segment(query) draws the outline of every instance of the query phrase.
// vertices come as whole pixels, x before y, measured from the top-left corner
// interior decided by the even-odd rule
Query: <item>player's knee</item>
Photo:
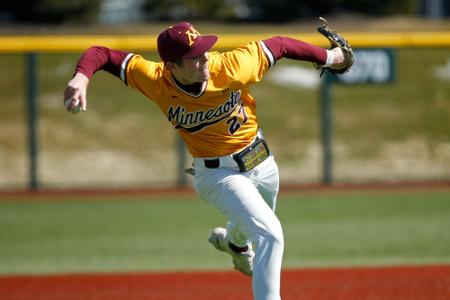
[[[278,247],[284,247],[284,236],[283,232],[282,227],[278,219],[275,220],[277,221],[272,222],[266,229],[264,234],[264,238],[270,241],[270,242]]]

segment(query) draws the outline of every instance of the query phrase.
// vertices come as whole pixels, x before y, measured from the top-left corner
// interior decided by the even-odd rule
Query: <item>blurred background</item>
[[[450,5],[448,1],[438,0],[408,0],[402,1],[386,0],[382,1],[366,0],[325,0],[321,1],[307,0],[303,1],[287,0],[274,1],[260,0],[228,0],[224,1],[216,0],[207,1],[195,0],[171,0],[167,1],[157,0],[74,0],[63,2],[55,0],[39,0],[33,1],[20,0],[2,4],[0,20],[6,23],[37,24],[98,23],[117,24],[185,20],[207,20],[217,22],[262,22],[274,23],[296,21],[302,18],[313,18],[319,15],[331,15],[338,14],[375,16],[380,17],[392,15],[414,16],[435,19],[444,19],[450,15]]]
[[[149,59],[160,60],[152,45],[159,31],[176,21],[187,20],[194,22],[200,32],[241,38],[244,34],[268,37],[278,34],[309,38],[315,35],[325,48],[327,43],[316,31],[318,16],[326,17],[332,27],[356,43],[360,65],[345,79],[338,81],[322,76],[310,64],[285,60],[278,62],[261,83],[253,87],[261,126],[278,161],[283,184],[441,182],[450,180],[450,2],[441,0],[353,0],[305,1],[283,0],[275,1],[257,0],[102,0],[37,0],[33,1],[15,0],[0,5],[0,129],[0,189],[85,188],[189,186],[191,178],[182,172],[191,162],[170,124],[165,120],[158,107],[108,74],[100,71],[92,80],[88,92],[89,108],[87,113],[73,115],[65,112],[62,102],[63,89],[73,74],[75,64],[82,52],[75,37],[86,36],[92,45],[97,44],[102,36],[125,38],[136,35],[148,35],[148,45],[134,51],[125,44],[117,44],[117,48],[140,53]],[[61,37],[65,37],[65,51],[38,51],[25,49],[21,43],[31,43],[37,37]],[[332,118],[324,123],[323,116],[324,104],[330,110]],[[324,146],[324,126],[329,126],[327,134],[329,145]],[[425,43],[411,43],[410,38],[421,36]],[[364,44],[364,37],[368,37],[374,47]],[[328,158],[324,159],[324,148],[328,147]],[[229,45],[215,49],[226,52]],[[380,79],[378,70],[387,76]],[[7,49],[8,42],[16,45]],[[375,70],[366,74],[363,70]]]

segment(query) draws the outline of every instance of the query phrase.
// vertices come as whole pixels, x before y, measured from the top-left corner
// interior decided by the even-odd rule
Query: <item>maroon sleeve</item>
[[[273,55],[277,60],[284,57],[287,58],[299,60],[303,60],[320,64],[321,65],[325,64],[327,59],[327,54],[325,49],[315,46],[299,40],[292,39],[287,37],[276,36],[263,41],[264,43],[269,49]]]
[[[76,68],[76,72],[80,72],[86,76],[90,79],[93,75],[93,74],[99,70],[104,70],[120,78],[121,64],[123,59],[129,54],[126,52],[115,50],[100,46],[93,46],[88,49],[81,57],[78,62]]]

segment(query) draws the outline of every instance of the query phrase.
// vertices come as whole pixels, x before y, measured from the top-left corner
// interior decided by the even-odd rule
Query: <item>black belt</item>
[[[216,159],[204,159],[204,164],[206,168],[214,169],[215,168],[219,168],[220,166],[220,159],[218,158],[214,158]]]
[[[246,172],[252,169],[258,165],[266,159],[270,155],[270,151],[267,144],[263,138],[257,138],[253,143],[238,153],[233,155],[234,160],[238,165],[241,172]],[[214,159],[204,159],[204,164],[206,168],[214,169],[220,167],[220,161],[219,157]]]

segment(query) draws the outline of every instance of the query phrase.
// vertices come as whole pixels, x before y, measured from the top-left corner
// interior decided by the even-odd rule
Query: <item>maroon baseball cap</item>
[[[174,62],[180,59],[193,58],[201,55],[211,49],[218,39],[216,35],[201,35],[189,22],[180,22],[168,28],[159,34],[157,42],[158,51],[161,58],[164,62],[170,61]]]

